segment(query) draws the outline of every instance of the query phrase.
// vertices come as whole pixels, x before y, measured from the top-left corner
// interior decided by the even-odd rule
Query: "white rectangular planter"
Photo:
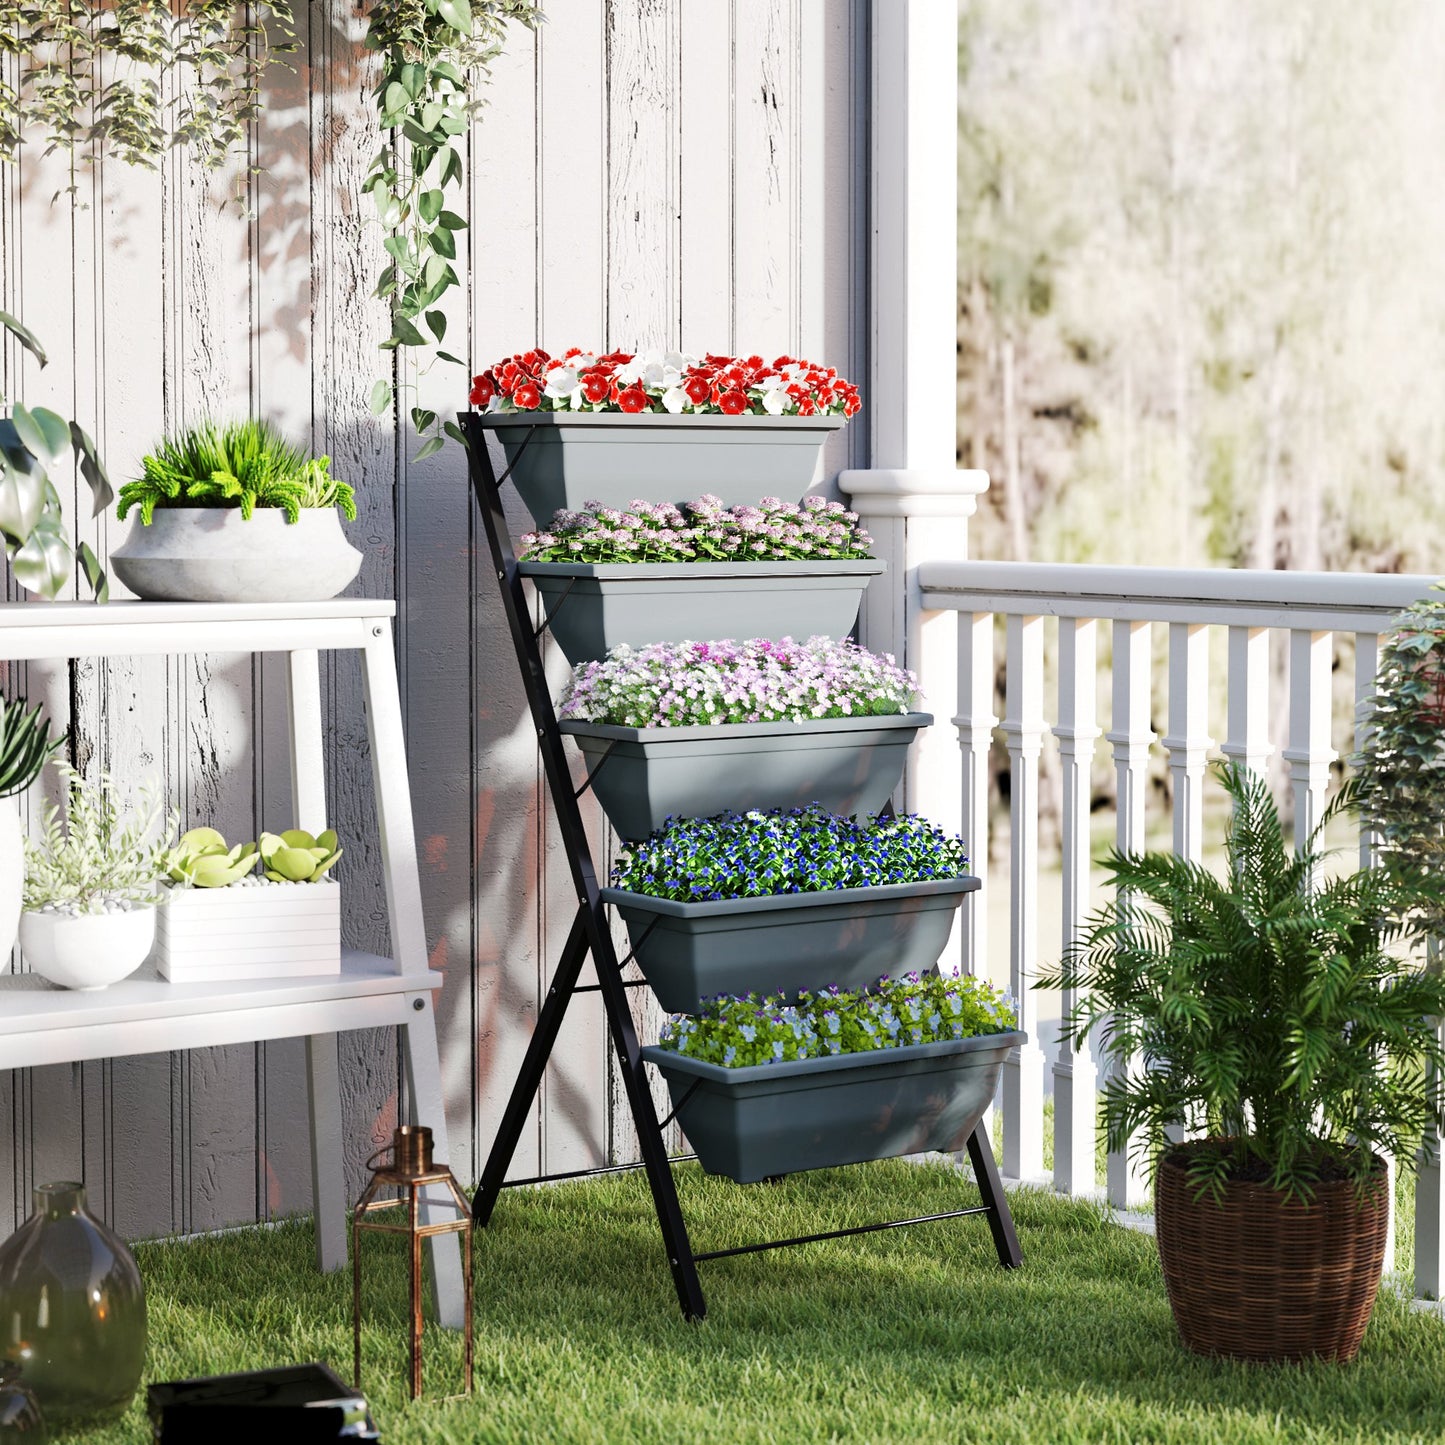
[[[156,930],[156,958],[159,974],[177,983],[334,975],[340,974],[340,884],[333,881],[315,883],[210,889],[176,887],[164,890]]]

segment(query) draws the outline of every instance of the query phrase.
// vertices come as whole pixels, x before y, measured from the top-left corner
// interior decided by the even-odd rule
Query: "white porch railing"
[[[1358,748],[1367,725],[1380,635],[1395,613],[1426,593],[1434,579],[1418,577],[925,561],[915,571],[921,606],[917,632],[930,635],[915,659],[928,703],[941,715],[955,686],[959,754],[933,747],[910,783],[911,804],[949,818],[959,797],[963,832],[985,888],[963,922],[960,963],[967,971],[990,972],[988,892],[1004,883],[989,876],[989,754],[995,727],[1001,730],[1009,759],[1008,977],[1031,1041],[1006,1064],[1002,1094],[1004,1173],[1025,1179],[1043,1176],[1046,1072],[1051,1070],[1054,1096],[1053,1185],[1064,1192],[1087,1193],[1095,1188],[1097,1069],[1087,1048],[1060,1043],[1051,1062],[1039,1040],[1039,997],[1031,987],[1042,955],[1055,959],[1078,935],[1090,905],[1090,767],[1101,735],[1110,745],[1117,778],[1116,843],[1126,850],[1145,846],[1147,767],[1156,744],[1165,753],[1172,784],[1173,848],[1195,858],[1203,849],[1211,628],[1227,631],[1223,755],[1263,770],[1271,754],[1270,633],[1287,634],[1287,698],[1277,699],[1298,837],[1311,829],[1323,805],[1333,760]],[[1049,732],[1058,745],[1061,798],[1060,936],[1040,939],[1039,796],[1041,754]],[[1442,1199],[1438,1166],[1422,1171],[1417,1192],[1416,1290],[1440,1295]],[[1162,739],[1151,730],[1154,628],[1167,627],[1167,721]],[[1107,1196],[1116,1207],[1146,1203],[1144,1182],[1121,1156],[1108,1159]],[[1102,732],[1095,686],[1101,624],[1107,627],[1112,685],[1107,732]],[[1354,678],[1343,706],[1333,705],[1336,637],[1352,643]],[[996,619],[1002,619],[1005,661],[1003,718],[994,715]],[[957,613],[957,670],[941,648],[938,624]],[[1051,711],[1044,687],[1051,633],[1057,698]],[[1361,837],[1361,858],[1369,858],[1369,838]]]

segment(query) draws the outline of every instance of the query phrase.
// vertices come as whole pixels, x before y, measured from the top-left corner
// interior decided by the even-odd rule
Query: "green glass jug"
[[[133,1257],[122,1240],[87,1212],[85,1188],[77,1182],[42,1185],[34,1190],[34,1213],[0,1248],[0,1361],[17,1365],[22,1383],[36,1396],[49,1422],[58,1422],[117,1413],[129,1403],[140,1382],[146,1347],[146,1314],[143,1285]]]

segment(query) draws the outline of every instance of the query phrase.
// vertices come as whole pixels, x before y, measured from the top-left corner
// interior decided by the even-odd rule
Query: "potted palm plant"
[[[357,575],[363,555],[346,541],[337,511],[354,521],[357,511],[351,486],[330,474],[329,457],[307,457],[266,423],[249,419],[220,426],[209,421],[164,441],[142,461],[142,475],[122,486],[117,514],[123,521],[133,509],[137,515],[127,539],[111,555],[116,574],[138,596],[154,600],[284,602],[326,600],[337,595]]]
[[[632,499],[623,510],[601,506],[556,514],[546,529],[522,537],[520,571],[540,592],[551,632],[572,664],[599,659],[618,646],[634,647],[707,636],[724,615],[734,635],[778,641],[785,637],[846,636],[854,625],[864,590],[886,565],[870,556],[871,537],[842,505],[812,494],[796,505],[767,496],[755,507],[726,507],[710,494],[680,506]]]
[[[829,981],[851,989],[865,987],[885,971],[929,970],[938,960],[965,894],[978,888],[980,880],[969,876],[963,844],[917,816],[847,819],[814,807],[674,820],[657,833],[621,852],[603,899],[616,906],[632,938],[635,959],[664,1009],[693,1013],[714,996],[816,988]]]
[[[593,790],[612,824],[625,839],[643,839],[673,817],[707,816],[729,808],[744,810],[819,804],[835,814],[875,813],[884,806],[902,773],[909,745],[932,717],[910,709],[917,680],[889,657],[819,636],[797,644],[791,638],[656,644],[637,650],[619,646],[603,660],[578,667],[562,710],[561,732],[572,737],[589,761]]]
[[[1396,874],[1376,866],[1324,881],[1323,833],[1335,816],[1357,803],[1354,783],[1341,790],[1306,843],[1291,851],[1266,783],[1236,765],[1219,770],[1234,809],[1227,833],[1225,877],[1171,853],[1111,854],[1105,868],[1117,891],[1055,973],[1037,984],[1084,991],[1063,1029],[1075,1041],[1096,1029],[1115,1068],[1102,1097],[1109,1145],[1120,1150],[1134,1137],[1156,1174],[1156,1236],[1169,1299],[1182,1341],[1195,1352],[1261,1360],[1355,1357],[1379,1286],[1390,1205],[1383,1154],[1406,1162],[1441,1109],[1431,1076],[1445,1061],[1431,1018],[1445,1013],[1445,980],[1402,952],[1417,892]],[[1175,1144],[1166,1133],[1180,1125],[1199,1136]]]
[[[727,505],[755,504],[764,496],[800,497],[812,482],[823,442],[860,409],[858,391],[835,371],[798,358],[691,356],[676,352],[593,354],[573,348],[556,358],[540,348],[503,359],[474,378],[469,399],[476,410],[465,417],[473,445],[484,445],[490,432],[505,449],[509,474],[537,524],[544,525],[556,512],[592,503],[616,507],[641,494],[665,501],[712,491]]]
[[[1010,1001],[982,980],[913,973],[863,992],[831,987],[813,992],[709,1000],[697,1017],[676,1017],[664,1028],[659,1045],[642,1049],[643,1058],[658,1068],[668,1086],[680,1125],[706,1171],[745,1183],[796,1172],[931,1151],[962,1150],[991,1102],[1008,1049],[1027,1042]]]

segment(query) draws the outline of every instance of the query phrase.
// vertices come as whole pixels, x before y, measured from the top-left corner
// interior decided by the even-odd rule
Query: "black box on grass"
[[[221,1445],[225,1442],[270,1440],[288,1445],[318,1445],[334,1441],[376,1441],[380,1439],[363,1395],[323,1364],[315,1363],[243,1373],[153,1384],[147,1389],[147,1403],[155,1440],[166,1445]]]

